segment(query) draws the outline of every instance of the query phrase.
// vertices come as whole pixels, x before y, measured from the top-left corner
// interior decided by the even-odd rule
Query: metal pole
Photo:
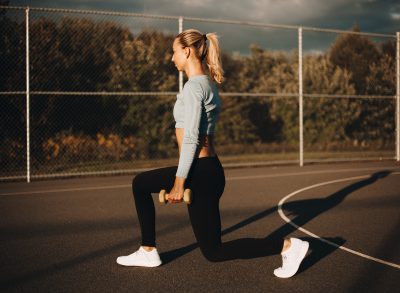
[[[29,7],[27,7],[25,11],[26,17],[26,134],[27,152],[26,156],[27,156],[27,181],[29,184],[30,180],[30,86],[29,79],[30,81],[29,58]]]
[[[400,162],[400,32],[397,32],[396,35],[397,44],[396,47],[396,62],[397,66],[396,93],[396,160]]]
[[[179,71],[179,92],[181,92],[183,88],[183,72],[181,71]],[[179,17],[179,32],[180,34],[183,30],[183,17]]]
[[[303,165],[304,154],[303,149],[303,82],[302,61],[302,29],[303,28],[299,27],[298,32],[298,57],[299,67],[298,71],[299,75],[299,163],[302,168]]]

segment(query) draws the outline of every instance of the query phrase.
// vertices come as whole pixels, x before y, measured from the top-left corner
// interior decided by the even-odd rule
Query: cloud
[[[348,30],[357,23],[362,31],[393,34],[398,30],[400,17],[400,5],[397,0],[338,0],[332,1],[310,0],[203,0],[117,0],[111,1],[95,0],[10,0],[10,5],[27,5],[41,7],[50,7],[118,11],[162,15],[237,20],[276,24],[283,24]],[[297,47],[297,31],[264,29],[241,26],[204,23],[184,20],[184,28],[194,27],[206,32],[217,31],[222,37],[223,43],[232,50],[243,52],[247,50],[250,43],[257,43],[266,48],[291,50]],[[304,32],[304,50],[326,50],[338,35],[330,34]],[[133,20],[128,18],[123,20],[136,32],[144,26],[153,27],[162,31],[169,31],[173,34],[177,33],[177,21],[159,21],[148,19]]]
[[[400,20],[400,13],[392,13],[390,14],[392,19],[396,20]]]
[[[178,15],[197,17],[223,19],[246,20],[258,22],[304,25],[310,23],[316,26],[330,27],[329,23],[326,23],[326,17],[339,19],[343,25],[338,28],[347,27],[351,27],[354,22],[362,17],[372,18],[389,7],[395,5],[395,0],[341,0],[331,1],[309,0],[224,0],[215,1],[209,0],[145,0],[144,4],[145,12],[157,14]]]
[[[394,24],[388,24],[393,20],[398,20],[397,16],[400,12],[400,5],[397,0],[337,0],[333,1],[305,0],[223,0],[216,1],[212,0],[115,0],[111,1],[97,0],[10,0],[10,5],[26,5],[44,7],[87,9],[92,9],[134,12],[165,15],[223,19],[244,20],[269,23],[301,25],[346,29],[350,28],[355,22],[362,23],[373,23],[375,27],[374,31],[379,31],[379,27],[392,27],[395,32]],[[374,20],[379,19],[379,24]]]
[[[299,22],[305,19],[312,19],[323,16],[329,13],[333,10],[349,2],[346,0],[328,1],[310,0],[249,0],[245,1],[241,0],[220,1],[204,0],[185,0],[181,1],[165,0],[146,0],[146,11],[153,13],[166,13],[170,15],[183,15],[210,18],[239,19],[244,20],[287,23]]]

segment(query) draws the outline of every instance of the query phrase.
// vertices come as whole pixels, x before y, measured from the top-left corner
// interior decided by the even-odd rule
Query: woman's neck
[[[199,62],[190,62],[192,63],[188,63],[187,68],[186,66],[185,72],[188,78],[190,78],[193,76],[201,75],[205,75],[206,74],[204,69],[201,63]]]

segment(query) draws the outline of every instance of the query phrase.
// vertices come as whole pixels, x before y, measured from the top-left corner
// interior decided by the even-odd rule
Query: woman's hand
[[[185,178],[176,177],[174,185],[170,192],[167,195],[167,200],[171,203],[177,203],[182,202],[184,194],[184,186]]]

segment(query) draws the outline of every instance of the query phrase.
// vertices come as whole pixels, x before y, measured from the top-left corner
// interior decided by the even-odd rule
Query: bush
[[[83,161],[119,161],[146,158],[146,154],[147,144],[141,139],[131,136],[122,137],[116,134],[112,134],[106,135],[99,133],[94,138],[83,134],[73,134],[66,132],[58,133],[54,138],[47,139],[42,145],[43,151],[47,162],[60,163],[69,163]]]

